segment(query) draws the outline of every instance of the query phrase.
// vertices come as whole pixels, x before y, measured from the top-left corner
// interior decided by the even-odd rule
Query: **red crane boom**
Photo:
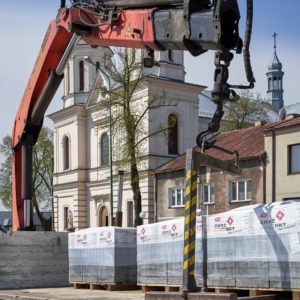
[[[222,52],[226,58],[232,49],[241,52],[242,44],[238,29],[238,23],[240,18],[237,0],[219,1],[213,1],[214,5],[208,0],[178,0],[174,1],[166,0],[152,0],[152,4],[146,1],[138,0],[107,0],[101,1],[89,0],[73,1],[72,7],[66,8],[62,0],[62,5],[55,20],[50,23],[28,83],[21,103],[16,116],[12,136],[12,146],[14,151],[13,162],[13,197],[12,201],[13,213],[13,226],[14,230],[30,228],[31,224],[32,174],[32,148],[38,137],[43,121],[44,115],[63,77],[64,68],[80,38],[92,46],[110,46],[148,49],[149,57],[153,60],[153,51],[173,49],[190,51],[194,55],[199,55],[209,50],[217,50]],[[107,7],[103,6],[107,2]],[[223,89],[224,85],[219,86]]]

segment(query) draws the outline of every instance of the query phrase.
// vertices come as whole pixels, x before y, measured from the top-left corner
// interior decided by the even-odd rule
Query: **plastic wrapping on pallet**
[[[138,283],[143,284],[179,285],[182,283],[182,265],[183,259],[182,255],[184,223],[183,218],[178,219],[137,227],[137,239]]]
[[[206,228],[202,227],[202,217],[197,217],[196,242],[196,282],[201,285],[202,277],[202,231],[207,229],[207,244],[208,258],[207,265],[209,286],[249,288],[300,288],[300,201],[295,200],[275,203],[246,206],[223,213],[207,217]],[[155,224],[140,226],[137,230],[137,241],[138,257],[137,261],[138,275],[138,283],[143,284],[181,285],[182,281],[183,241],[184,222],[181,218]]]
[[[300,201],[287,201],[270,204],[266,204],[247,206],[221,214],[208,217],[208,281],[209,285],[244,287],[248,288],[252,287],[257,288],[293,288],[300,287],[299,282],[300,276],[297,272],[297,267],[300,263],[300,245],[299,241],[300,233]]]
[[[123,283],[136,284],[137,271],[136,260],[136,230],[129,228],[107,227],[102,227],[98,228],[91,228],[82,230],[69,234],[69,278],[70,282],[87,283]]]

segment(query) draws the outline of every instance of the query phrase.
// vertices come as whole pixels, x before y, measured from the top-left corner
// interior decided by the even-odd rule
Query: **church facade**
[[[70,227],[77,229],[111,225],[118,205],[118,170],[116,166],[117,158],[114,154],[117,149],[118,141],[122,136],[112,136],[112,149],[109,148],[109,128],[106,121],[109,112],[101,94],[97,89],[97,84],[107,84],[106,79],[98,74],[95,65],[101,64],[106,58],[114,56],[110,48],[93,48],[83,43],[77,47],[65,70],[64,89],[64,94],[62,98],[62,109],[49,116],[54,124],[54,176],[53,187],[54,221],[55,230],[62,231]],[[133,98],[138,107],[145,105],[154,94],[160,93],[165,95],[169,101],[176,100],[176,105],[165,106],[154,110],[149,110],[145,117],[144,124],[146,131],[150,132],[157,126],[167,126],[169,118],[175,118],[176,122],[172,134],[163,132],[149,136],[143,144],[143,160],[139,165],[142,200],[142,211],[145,217],[143,223],[153,223],[155,215],[154,191],[155,193],[153,170],[185,152],[186,148],[195,146],[195,137],[199,131],[198,102],[198,95],[205,87],[184,82],[185,72],[182,51],[156,52],[156,60],[160,63],[152,69],[146,69],[143,86],[137,90]],[[123,226],[134,226],[134,205],[130,182],[130,170],[125,167],[122,208],[123,216]],[[112,193],[111,193],[109,157],[112,152],[112,175]],[[84,58],[88,55],[94,64],[88,64]],[[176,139],[171,144],[170,138]]]

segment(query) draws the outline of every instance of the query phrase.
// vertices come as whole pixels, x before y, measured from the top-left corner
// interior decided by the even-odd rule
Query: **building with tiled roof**
[[[300,199],[300,116],[291,116],[287,119],[278,121],[268,124],[261,124],[257,123],[255,127],[222,133],[216,137],[215,145],[226,149],[239,151],[239,165],[242,170],[241,176],[235,176],[209,168],[200,168],[198,180],[198,208],[205,214],[217,213],[236,208],[244,205],[296,199]],[[157,221],[182,216],[184,212],[185,162],[186,158],[185,153],[160,167],[155,171],[156,189],[156,207]],[[234,160],[233,156],[213,148],[205,151],[205,153],[218,159],[226,161]],[[199,148],[194,148],[199,151]]]
[[[216,141],[215,145],[226,149],[238,151],[240,159],[240,166],[242,170],[241,176],[237,176],[218,171],[211,168],[200,168],[198,181],[199,185],[198,192],[198,207],[202,212],[210,214],[218,213],[244,205],[262,203],[266,201],[265,192],[266,158],[264,146],[264,131],[266,128],[266,124],[257,123],[255,127],[222,133],[216,137]],[[186,156],[184,154],[157,169],[155,173],[156,181],[156,193],[157,221],[182,216],[184,213],[184,200],[185,168]],[[221,160],[234,160],[235,157],[215,149],[209,149],[205,153]],[[201,151],[197,146],[196,150]]]

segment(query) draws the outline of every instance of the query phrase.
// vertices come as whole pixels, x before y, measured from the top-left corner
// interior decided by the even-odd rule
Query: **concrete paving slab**
[[[144,300],[144,294],[140,291],[113,291],[99,290],[79,289],[75,289],[72,287],[65,288],[55,288],[33,289],[11,290],[0,290],[0,300],[8,300],[12,299],[29,300],[83,300],[88,299],[115,300],[119,299],[126,300]]]

